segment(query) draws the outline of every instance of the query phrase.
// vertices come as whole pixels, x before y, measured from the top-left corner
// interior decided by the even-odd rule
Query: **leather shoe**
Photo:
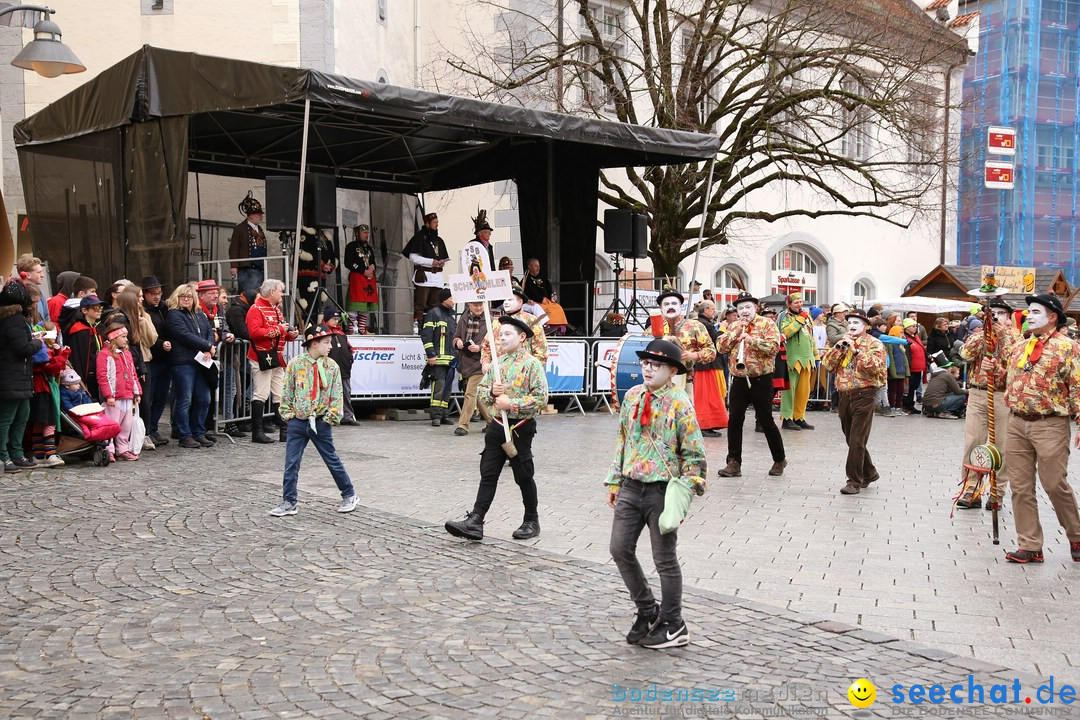
[[[475,541],[479,541],[483,539],[483,529],[484,521],[478,514],[469,512],[462,521],[447,521],[444,525],[445,530],[451,535]]]
[[[466,429],[461,427],[455,428],[454,435],[457,436],[463,436],[467,435],[469,431]]]
[[[353,418],[348,419],[340,421],[340,425],[351,426],[358,426],[361,424]]]
[[[534,520],[525,520],[519,528],[512,533],[512,537],[515,539],[529,539],[538,536],[540,533],[540,529],[538,521]]]
[[[782,422],[782,429],[787,430],[792,430],[801,431],[803,428],[792,420],[788,419],[784,419]]]
[[[179,442],[179,446],[183,448],[194,449],[201,449],[203,446],[197,441],[192,437],[182,438]]]
[[[440,423],[441,425],[446,426],[454,425],[456,424],[454,420],[445,416],[441,418]]]
[[[813,430],[814,426],[810,424],[804,419],[795,420],[795,424],[799,426],[802,429],[809,430]]]
[[[853,481],[848,481],[847,483],[840,491],[841,494],[849,495],[858,494],[861,488],[860,484]]]
[[[734,460],[729,460],[726,466],[718,471],[718,476],[723,477],[741,477],[741,463]]]
[[[704,437],[721,437],[721,433],[719,431],[712,429],[701,430]]]
[[[780,460],[782,461],[775,462],[771,468],[768,472],[768,476],[779,476],[783,475],[783,471],[787,464],[787,460]]]

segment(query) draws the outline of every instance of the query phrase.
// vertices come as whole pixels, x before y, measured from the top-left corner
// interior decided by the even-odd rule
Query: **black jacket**
[[[247,313],[250,308],[256,294],[255,290],[248,290],[232,297],[225,313],[226,322],[230,330],[237,338],[250,342],[250,336],[246,320]]]
[[[154,306],[145,301],[143,305],[144,309],[150,317],[158,335],[158,339],[153,345],[151,349],[152,356],[151,363],[163,364],[168,362],[169,354],[163,347],[164,342],[171,339],[168,335],[166,319],[168,308],[163,299],[159,305]]]
[[[32,338],[29,322],[18,305],[0,306],[0,400],[21,400],[31,398],[33,394],[32,357],[42,346],[42,341]],[[13,442],[21,442],[21,438],[17,438]]]
[[[954,340],[949,332],[939,330],[935,328],[929,334],[926,349],[927,358],[939,352],[943,352],[947,358],[952,354],[952,348]]]
[[[172,309],[167,316],[167,324],[174,349],[169,353],[172,365],[196,365],[195,356],[197,352],[207,352],[214,346],[214,332],[208,317],[201,311],[191,312],[179,309]]]
[[[351,376],[351,370],[353,362],[353,352],[348,340],[347,335],[339,329],[336,329],[331,336],[331,349],[328,356],[339,365],[342,378],[348,380]]]
[[[97,367],[96,358],[102,346],[102,340],[99,334],[105,328],[99,323],[91,326],[85,322],[85,316],[80,312],[78,320],[74,321],[64,333],[64,343],[73,350],[69,359],[69,363],[82,379],[91,397],[98,399]]]

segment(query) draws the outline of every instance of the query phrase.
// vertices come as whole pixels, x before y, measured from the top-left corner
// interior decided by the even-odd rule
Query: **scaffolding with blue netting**
[[[1080,101],[1077,54],[1080,43],[1080,0],[989,0],[979,3],[980,19],[978,52],[965,69],[961,138],[958,258],[961,265],[995,264],[1060,268],[1072,283],[1080,281],[1076,256],[1080,212],[1076,172],[1077,149],[1080,145]],[[1017,130],[1014,190],[987,189],[984,185],[984,166],[987,161],[1006,160],[987,152],[987,131],[995,125]]]

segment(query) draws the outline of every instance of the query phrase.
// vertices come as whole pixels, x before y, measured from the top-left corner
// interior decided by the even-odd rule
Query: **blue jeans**
[[[201,366],[186,364],[173,366],[172,380],[174,388],[174,402],[172,414],[173,423],[181,439],[191,437],[205,437],[205,422],[210,401],[210,389],[206,381],[204,370]]]
[[[146,430],[147,434],[157,434],[159,422],[167,403],[171,383],[172,367],[166,362],[152,362],[148,364],[151,380],[152,395],[149,399],[150,411]]]
[[[931,411],[937,413],[955,413],[962,409],[966,400],[966,396],[961,394],[948,394],[939,407],[929,408]]]
[[[354,495],[355,491],[347,472],[335,449],[331,425],[320,419],[316,419],[316,432],[312,433],[308,420],[290,419],[287,425],[287,434],[283,483],[283,501],[297,503],[297,486],[300,464],[308,442],[312,442],[329,470],[343,498]]]

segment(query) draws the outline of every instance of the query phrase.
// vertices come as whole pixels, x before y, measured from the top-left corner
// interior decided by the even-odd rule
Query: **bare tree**
[[[671,129],[715,133],[723,142],[713,170],[712,191],[706,200],[708,164],[625,169],[628,184],[612,173],[602,174],[600,198],[612,206],[648,213],[652,238],[649,252],[658,275],[675,275],[679,262],[692,253],[702,221],[705,225],[703,246],[729,243],[754,222],[831,215],[874,217],[904,228],[941,200],[930,190],[940,181],[943,114],[942,72],[964,59],[965,41],[926,18],[907,0],[606,0],[473,0],[471,5],[488,4],[496,17],[496,34],[466,30],[469,55],[445,53],[435,74],[454,91],[485,98]],[[772,206],[778,194],[786,198],[782,206]]]

